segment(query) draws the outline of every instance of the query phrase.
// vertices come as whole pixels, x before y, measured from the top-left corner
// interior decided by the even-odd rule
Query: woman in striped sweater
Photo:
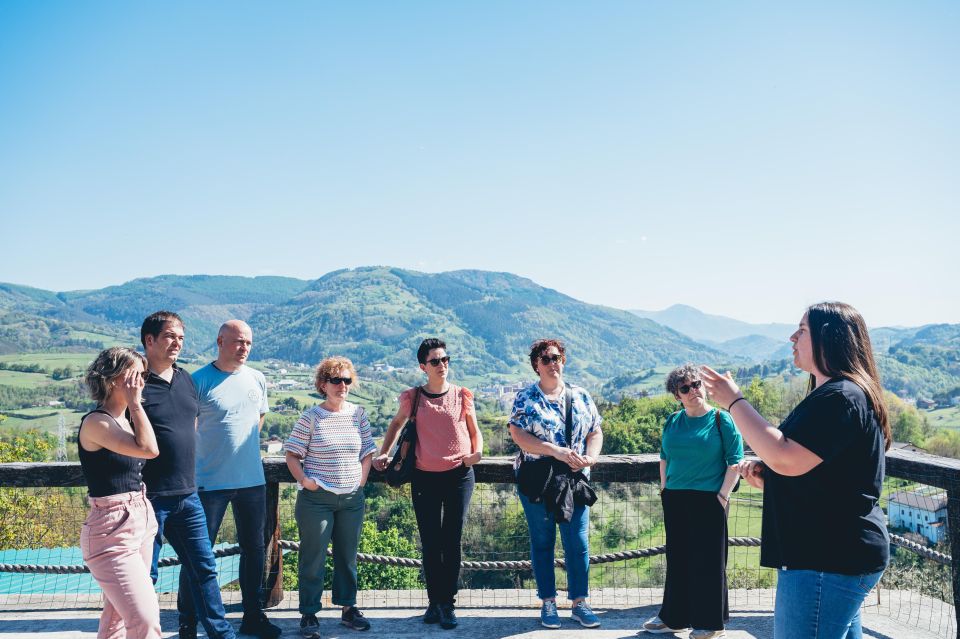
[[[351,629],[366,630],[371,626],[356,605],[357,583],[357,551],[364,514],[364,486],[367,480],[376,446],[372,438],[368,419],[363,408],[347,401],[350,386],[357,379],[352,361],[343,357],[330,357],[322,361],[316,371],[315,386],[325,401],[303,413],[284,446],[288,468],[301,487],[294,511],[300,534],[299,569],[299,609],[301,616],[300,633],[308,639],[320,637],[316,614],[321,608],[327,545],[333,543],[333,575],[332,604],[342,606],[341,623]]]

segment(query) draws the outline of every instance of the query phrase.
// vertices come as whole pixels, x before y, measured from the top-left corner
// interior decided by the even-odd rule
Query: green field
[[[47,374],[37,373],[25,373],[17,371],[0,370],[0,386],[7,386],[19,388],[36,388],[51,384],[52,380]]]
[[[94,350],[77,353],[57,353],[51,352],[10,354],[0,356],[0,361],[19,364],[36,364],[48,370],[70,366],[79,371],[85,370],[97,354]]]
[[[953,407],[921,412],[921,414],[925,415],[930,425],[935,428],[960,429],[960,406],[953,406]]]
[[[114,335],[85,331],[74,330],[69,333],[69,339],[84,340],[103,343],[104,347],[121,346],[132,346],[135,342],[132,336],[128,339],[119,338]]]
[[[64,415],[68,433],[76,429],[79,425],[83,413],[69,409],[46,407],[37,407],[17,410],[5,413],[6,418],[0,425],[5,429],[36,430],[51,433],[57,433],[59,416]]]

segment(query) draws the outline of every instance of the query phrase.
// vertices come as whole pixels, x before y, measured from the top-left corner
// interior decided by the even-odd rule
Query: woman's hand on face
[[[465,456],[461,460],[464,466],[469,467],[479,462],[482,457],[482,452],[475,452]]]
[[[116,384],[126,400],[128,406],[138,406],[141,402],[141,395],[144,384],[143,378],[140,373],[128,368],[123,375],[122,379]]]
[[[701,369],[701,374],[703,382],[711,398],[723,408],[728,408],[737,398],[742,397],[742,393],[732,377],[732,373],[721,374],[709,367],[705,365]]]
[[[742,478],[751,486],[760,490],[764,489],[764,481],[763,474],[765,467],[762,462],[747,460],[739,462],[738,468]]]
[[[309,477],[305,477],[301,482],[302,487],[307,490],[311,491],[315,491],[319,489],[319,485],[315,479]]]
[[[375,457],[372,461],[372,467],[381,472],[385,470],[389,462],[389,456],[386,454],[380,454]]]

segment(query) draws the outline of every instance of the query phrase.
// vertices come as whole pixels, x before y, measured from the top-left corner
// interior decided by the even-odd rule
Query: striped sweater
[[[345,494],[353,491],[359,486],[362,474],[361,460],[376,451],[376,446],[372,438],[369,421],[363,408],[346,401],[340,411],[332,412],[318,406],[306,410],[301,416],[284,445],[284,450],[303,460],[304,475],[312,478],[324,489],[337,494]]]

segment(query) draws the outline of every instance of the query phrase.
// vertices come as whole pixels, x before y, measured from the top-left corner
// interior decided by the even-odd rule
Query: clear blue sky
[[[382,264],[432,271],[471,268],[514,272],[588,302],[624,308],[658,309],[677,302],[750,321],[796,321],[808,303],[834,298],[854,303],[872,325],[960,322],[958,238],[960,227],[960,3],[954,2],[339,2],[23,2],[0,3],[0,221],[4,238],[0,280],[55,290],[94,288],[161,273],[279,274],[311,279],[338,268]]]

